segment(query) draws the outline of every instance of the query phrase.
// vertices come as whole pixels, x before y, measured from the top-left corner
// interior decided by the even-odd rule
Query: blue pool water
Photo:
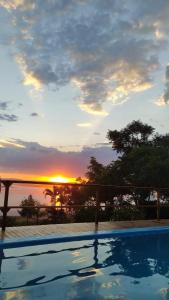
[[[118,300],[145,300],[147,299],[154,300],[158,299],[165,300],[169,299],[169,231],[162,233],[125,236],[117,236],[113,238],[97,239],[59,243],[42,245],[19,248],[4,249],[0,248],[1,255],[0,266],[0,300],[25,300],[29,299],[54,300],[101,300],[105,299]]]

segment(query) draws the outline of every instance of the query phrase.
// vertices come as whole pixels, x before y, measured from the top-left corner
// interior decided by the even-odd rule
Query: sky
[[[59,175],[70,177],[84,176],[91,156],[95,156],[99,162],[106,164],[115,159],[116,155],[111,148],[106,137],[108,129],[119,130],[134,120],[140,120],[151,125],[160,133],[167,133],[169,122],[169,109],[168,105],[169,97],[169,41],[168,37],[169,27],[169,0],[124,0],[10,0],[0,0],[0,174],[2,178],[38,179],[52,177]]]

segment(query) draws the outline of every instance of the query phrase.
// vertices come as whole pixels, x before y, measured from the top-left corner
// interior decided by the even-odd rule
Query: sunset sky
[[[168,36],[169,28],[169,0],[161,0],[73,0],[0,0],[0,109],[0,177],[17,178],[32,178],[53,177],[60,175],[71,177],[84,176],[90,157],[95,156],[101,163],[108,163],[116,157],[107,141],[106,136],[108,129],[120,129],[133,120],[140,120],[154,126],[159,133],[168,133],[169,117],[169,40]]]

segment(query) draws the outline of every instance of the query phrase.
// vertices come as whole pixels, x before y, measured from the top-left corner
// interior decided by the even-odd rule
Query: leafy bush
[[[61,223],[67,223],[69,222],[67,214],[62,210],[56,210],[55,208],[49,207],[48,209],[47,207],[47,211],[49,222],[50,223],[58,224]]]
[[[74,218],[74,222],[94,222],[95,220],[95,207],[90,207],[88,208],[82,208],[78,211],[75,213]]]
[[[129,220],[133,220],[144,219],[144,215],[143,212],[142,212],[137,208],[133,206],[126,206],[122,207],[115,207],[113,211],[113,214],[111,219],[117,221],[124,220],[122,221]]]

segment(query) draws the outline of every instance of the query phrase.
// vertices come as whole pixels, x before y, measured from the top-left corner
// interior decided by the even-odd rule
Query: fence
[[[125,186],[106,185],[94,184],[69,183],[48,182],[46,181],[38,181],[16,180],[3,180],[2,178],[1,182],[4,186],[5,190],[4,198],[4,202],[3,206],[0,206],[0,209],[2,213],[2,231],[5,231],[7,220],[7,215],[10,209],[16,209],[21,207],[19,206],[9,206],[8,204],[9,194],[10,188],[12,184],[31,184],[36,185],[66,186],[83,187],[92,189],[95,193],[95,225],[97,229],[99,221],[99,213],[101,209],[105,208],[105,205],[102,205],[101,192],[110,189],[116,191],[119,189],[129,191],[151,191],[156,192],[157,196],[156,200],[154,205],[150,204],[151,205],[137,205],[137,208],[151,207],[156,209],[156,217],[158,221],[160,218],[160,207],[168,207],[169,205],[168,203],[160,204],[160,194],[163,193],[169,192],[169,188],[144,187],[138,186],[129,186],[131,185]],[[57,206],[57,208],[77,208],[86,207],[86,205],[63,205],[61,206]],[[49,206],[43,205],[37,206],[38,209],[49,209]],[[108,207],[115,208],[117,205],[113,203],[108,205]],[[56,206],[50,206],[52,208],[56,208]],[[26,208],[32,208],[30,206]],[[31,206],[33,207],[35,208],[35,206]]]

